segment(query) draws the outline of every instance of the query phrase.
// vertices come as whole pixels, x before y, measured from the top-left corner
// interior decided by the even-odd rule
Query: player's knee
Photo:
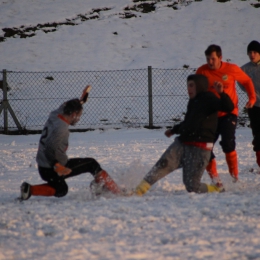
[[[235,147],[231,146],[233,147],[229,147],[228,149],[228,147],[224,149],[223,150],[223,151],[225,154],[233,152],[235,149]]]
[[[55,187],[56,191],[55,195],[53,196],[58,197],[64,197],[68,192],[68,186],[65,182],[61,184],[57,187]]]
[[[199,193],[200,183],[196,181],[190,180],[186,181],[184,181],[185,189],[186,187],[187,192],[192,192]]]
[[[225,153],[229,153],[235,150],[235,141],[234,141],[230,140],[232,141],[226,142],[221,141],[220,144],[222,147],[223,152]]]

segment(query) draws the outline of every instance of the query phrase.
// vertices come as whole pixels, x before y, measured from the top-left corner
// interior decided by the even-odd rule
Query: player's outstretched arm
[[[79,100],[80,100],[81,104],[82,104],[86,103],[88,99],[89,93],[92,87],[89,85],[87,85],[83,90],[82,94]]]

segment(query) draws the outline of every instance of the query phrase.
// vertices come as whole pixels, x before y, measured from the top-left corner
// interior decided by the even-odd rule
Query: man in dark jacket
[[[217,127],[217,111],[231,112],[235,107],[228,95],[223,92],[223,84],[219,82],[215,82],[214,87],[219,94],[220,98],[216,97],[212,92],[208,92],[208,81],[205,76],[197,74],[188,76],[187,81],[187,86],[188,94],[190,99],[188,103],[187,110],[184,121],[165,132],[165,136],[169,137],[175,134],[179,134],[158,161],[148,173],[137,187],[135,193],[140,196],[146,193],[153,184],[176,169],[183,168],[183,181],[187,191],[199,193],[214,192],[222,191],[224,187],[219,187],[214,184],[210,185],[200,182],[204,171],[209,161]]]

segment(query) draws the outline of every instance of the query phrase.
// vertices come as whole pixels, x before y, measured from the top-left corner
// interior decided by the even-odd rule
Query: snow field
[[[69,192],[65,198],[52,198],[34,197],[22,203],[15,200],[19,193],[19,186],[24,180],[34,184],[41,183],[36,167],[35,160],[39,135],[23,136],[8,136],[0,135],[1,151],[1,164],[0,185],[1,191],[0,216],[0,259],[70,259],[159,259],[257,259],[260,255],[259,237],[260,233],[259,217],[260,195],[260,175],[248,171],[253,165],[256,170],[254,155],[250,144],[251,138],[250,128],[237,129],[237,151],[239,156],[240,184],[233,184],[229,176],[222,151],[217,143],[215,150],[218,161],[218,168],[227,190],[224,194],[202,194],[187,193],[182,183],[182,170],[177,170],[155,184],[147,194],[142,197],[118,197],[114,196],[92,197],[88,186],[92,178],[89,173],[68,180]],[[70,157],[90,156],[96,158],[117,182],[129,189],[135,187],[172,141],[163,135],[165,130],[128,129],[101,131],[71,134],[69,153]],[[203,177],[203,181],[210,182],[206,172]]]

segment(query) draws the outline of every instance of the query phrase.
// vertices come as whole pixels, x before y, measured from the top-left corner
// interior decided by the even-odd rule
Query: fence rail
[[[195,73],[195,69],[160,69],[149,67],[145,69],[108,71],[83,71],[61,72],[16,72],[3,70],[0,74],[1,83],[0,98],[0,132],[8,134],[17,131],[22,133],[30,131],[40,131],[42,128],[50,112],[55,109],[65,101],[74,98],[79,97],[84,86],[91,84],[92,88],[88,102],[84,105],[84,109],[82,117],[76,127],[78,131],[86,129],[131,127],[146,126],[150,128],[166,126],[172,126],[175,122],[183,119],[188,99],[186,88],[186,80],[188,75]],[[238,88],[240,116],[245,117],[243,114],[243,107],[248,97]]]

